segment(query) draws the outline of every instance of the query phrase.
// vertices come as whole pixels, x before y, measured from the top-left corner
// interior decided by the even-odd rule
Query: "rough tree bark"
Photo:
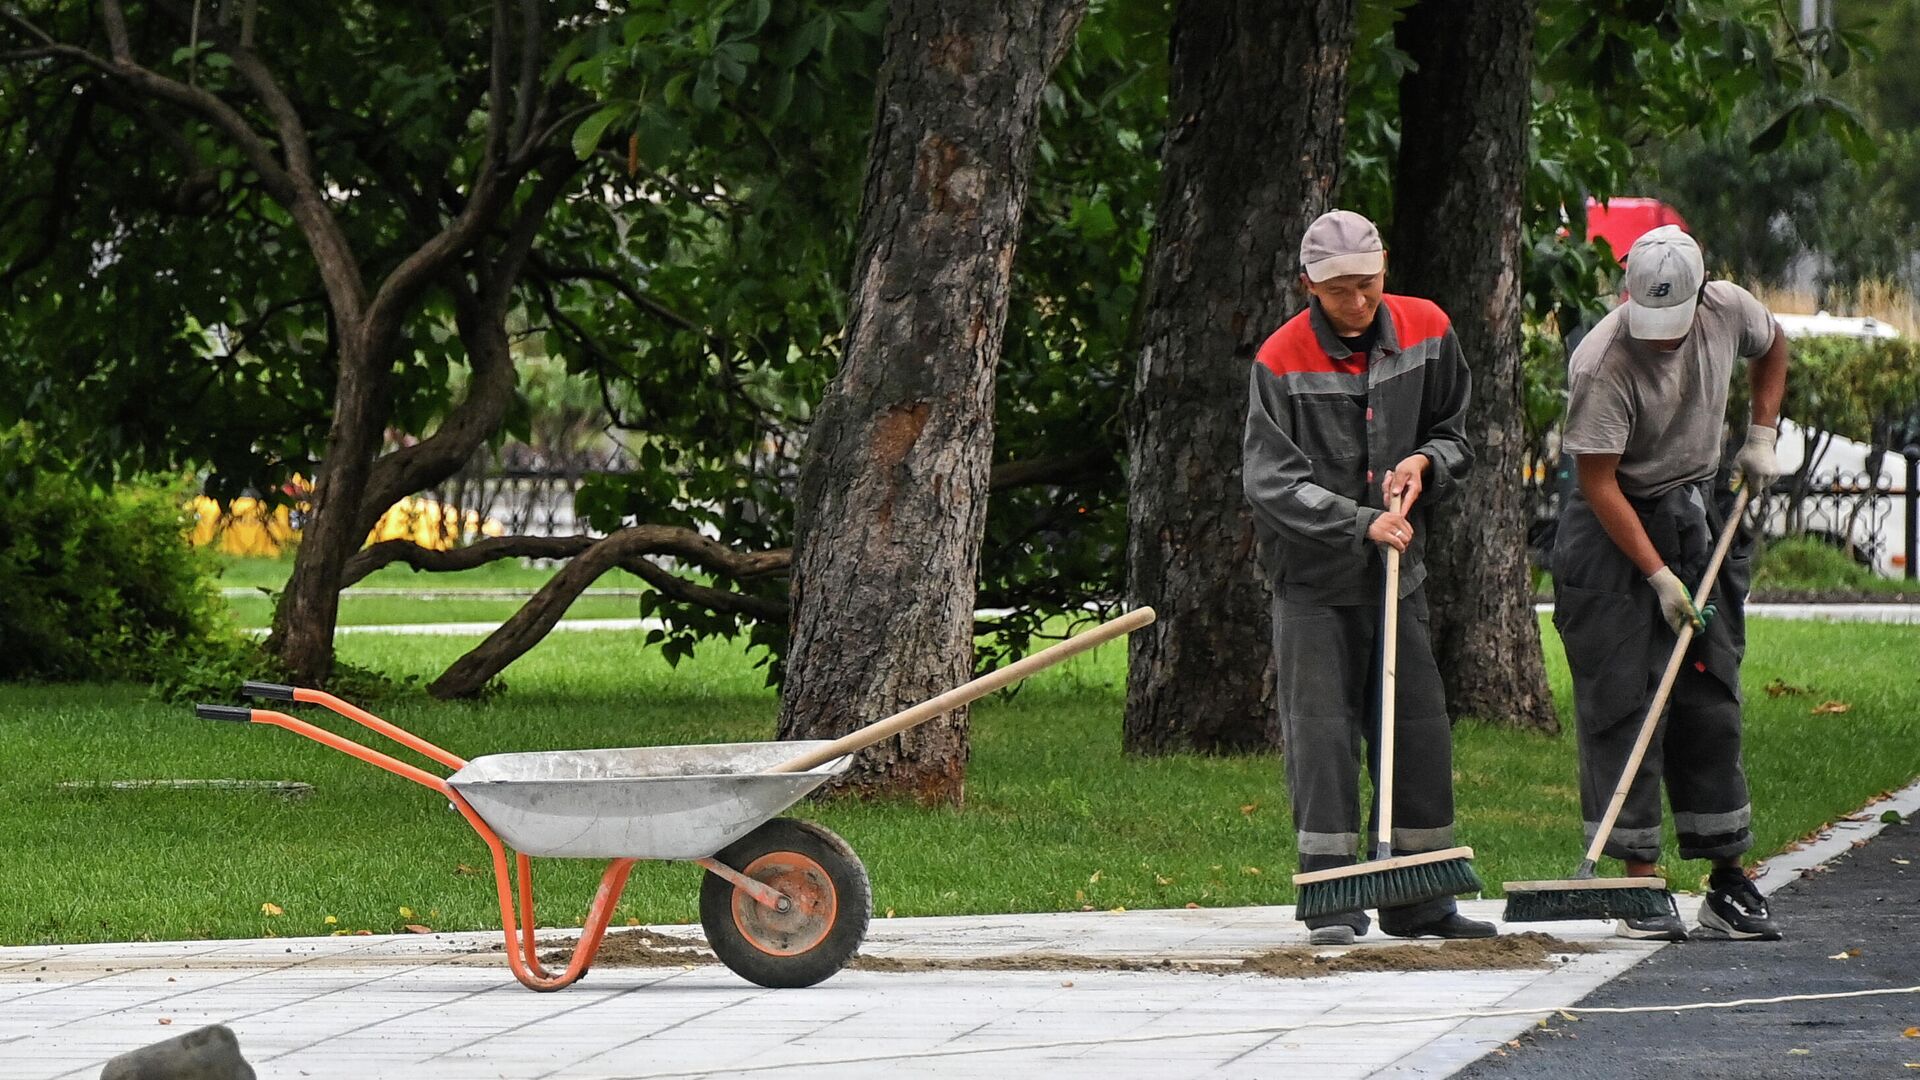
[[[1037,133],[1039,96],[1085,12],[1085,0],[895,0],[886,30],[842,365],[824,397],[803,460],[796,509],[790,640],[779,733],[785,739],[834,737],[957,685],[972,673],[974,604],[992,445],[994,366],[1001,349],[1010,276]],[[865,752],[838,790],[865,793],[902,792],[929,803],[959,803],[964,795],[968,718],[962,708]]]
[[[1130,752],[1231,751],[1278,746],[1268,589],[1256,564],[1252,523],[1242,495],[1240,459],[1249,367],[1260,343],[1306,301],[1297,284],[1299,235],[1327,207],[1343,153],[1348,64],[1355,21],[1354,0],[1182,0],[1174,15],[1169,123],[1162,159],[1164,175],[1147,271],[1130,427],[1128,586],[1131,604],[1155,606],[1158,622],[1131,636],[1124,745]]]
[[[1396,42],[1418,65],[1401,78],[1401,126],[1389,274],[1393,290],[1432,299],[1450,314],[1474,377],[1468,424],[1478,457],[1473,473],[1453,501],[1431,518],[1428,552],[1434,645],[1452,713],[1533,728],[1557,730],[1527,574],[1522,411],[1520,248],[1522,187],[1527,165],[1535,0],[1422,0],[1396,28]]]

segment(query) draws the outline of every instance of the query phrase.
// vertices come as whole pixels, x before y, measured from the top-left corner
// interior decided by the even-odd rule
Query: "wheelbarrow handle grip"
[[[203,719],[247,723],[251,723],[253,710],[243,707],[208,704],[196,704],[194,708],[196,716]]]
[[[286,701],[295,701],[295,688],[291,685],[252,681],[246,681],[241,684],[240,694],[245,697]]]

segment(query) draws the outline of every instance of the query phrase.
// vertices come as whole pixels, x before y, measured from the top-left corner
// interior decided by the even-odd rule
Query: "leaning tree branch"
[[[550,632],[574,600],[606,571],[649,554],[672,554],[726,574],[726,565],[767,565],[777,553],[783,565],[790,560],[790,552],[761,552],[742,555],[688,528],[638,524],[590,543],[493,634],[457,661],[428,687],[428,692],[439,698],[467,697],[479,692],[492,677],[534,646]]]
[[[455,473],[482,443],[496,434],[512,400],[517,374],[505,325],[505,312],[526,257],[547,214],[569,186],[577,167],[554,155],[553,168],[542,174],[517,220],[509,230],[499,255],[481,275],[485,291],[476,295],[463,278],[452,283],[459,334],[467,349],[472,375],[464,397],[430,437],[380,458],[372,467],[361,511],[370,529],[387,508],[410,493],[433,486]]]
[[[616,552],[621,557],[653,555],[672,556],[736,580],[747,580],[784,571],[790,566],[791,550],[786,548],[742,553],[690,529],[675,526],[637,525],[603,538],[581,535],[553,537],[523,536],[488,537],[464,547],[442,550],[426,548],[407,540],[389,540],[374,544],[351,557],[342,574],[342,589],[356,583],[378,569],[398,563],[423,572],[447,572],[470,569],[506,558],[573,559],[598,544],[626,535],[621,544],[645,549]]]
[[[620,562],[620,567],[643,579],[658,592],[672,600],[726,614],[734,614],[785,625],[789,618],[790,610],[787,602],[698,584],[670,572],[645,558],[635,558]]]

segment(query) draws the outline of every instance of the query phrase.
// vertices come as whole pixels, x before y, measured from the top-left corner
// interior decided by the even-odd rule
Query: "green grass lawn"
[[[452,622],[503,622],[523,606],[525,598],[484,598],[426,593],[413,597],[362,595],[351,589],[342,594],[338,625],[345,626],[385,625]],[[639,603],[636,597],[586,595],[576,599],[568,608],[563,618],[574,620],[639,617]],[[244,627],[264,627],[271,624],[272,602],[265,596],[227,597],[237,625]]]
[[[524,600],[551,578],[558,568],[524,564],[509,558],[468,570],[439,573],[416,572],[402,565],[388,565],[341,594],[339,626],[355,626],[442,622],[503,622],[523,605]],[[220,587],[265,590],[254,594],[230,596],[226,599],[240,627],[270,626],[274,606],[268,592],[282,588],[293,567],[291,558],[217,556]],[[636,597],[583,595],[570,604],[565,619],[637,618],[639,611]],[[645,588],[643,581],[618,568],[603,575],[591,588],[598,590],[632,590]],[[511,590],[520,594],[495,597],[433,594],[456,590]],[[416,596],[368,595],[369,590],[407,589],[421,592]]]
[[[445,929],[498,928],[485,849],[444,799],[279,729],[201,722],[126,685],[0,687],[0,856],[15,870],[0,881],[0,943],[321,933],[336,929],[394,932],[410,921]],[[1118,751],[1125,651],[1116,644],[1031,680],[1019,694],[977,707],[967,809],[955,813],[891,804],[803,805],[797,812],[823,821],[846,837],[871,868],[877,915],[902,915],[1278,903],[1291,900],[1292,832],[1277,758],[1126,758]],[[1914,777],[1920,758],[1920,674],[1910,662],[1920,634],[1905,627],[1766,622],[1753,626],[1747,761],[1755,793],[1760,857]],[[508,693],[485,703],[453,705],[407,699],[388,710],[391,718],[460,753],[770,738],[776,702],[759,672],[728,648],[713,648],[674,670],[639,648],[637,634],[557,635],[507,671]],[[1572,741],[1461,724],[1456,765],[1461,831],[1487,881],[1564,876],[1579,860]],[[434,675],[474,640],[358,635],[341,639],[345,659],[400,675]],[[692,920],[700,870],[686,864],[639,866],[616,920]],[[294,779],[317,787],[302,803],[255,792],[70,790],[60,781],[183,777]],[[594,862],[536,861],[543,922],[577,926],[601,867]],[[1566,707],[1565,664],[1549,645],[1556,690]],[[1760,689],[1777,679],[1808,692],[1775,697]],[[1847,713],[1812,715],[1813,706],[1832,699],[1849,703]],[[1677,886],[1697,880],[1695,864],[1671,869]]]
[[[368,575],[356,586],[411,589],[478,588],[518,589],[530,592],[545,584],[557,571],[557,567],[545,567],[513,559],[503,559],[467,570],[431,573],[414,570],[403,564],[391,564]],[[215,555],[220,574],[218,584],[224,587],[266,588],[274,591],[283,587],[292,570],[292,557],[271,558]],[[593,584],[597,588],[631,589],[644,587],[640,579],[624,570],[614,569],[603,575]]]

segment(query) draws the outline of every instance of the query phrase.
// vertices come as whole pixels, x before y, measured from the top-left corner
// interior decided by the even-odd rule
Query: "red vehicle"
[[[1590,197],[1586,201],[1588,237],[1606,240],[1617,258],[1623,258],[1635,240],[1648,231],[1664,225],[1675,225],[1688,230],[1686,222],[1674,208],[1652,197],[1617,196],[1604,202]]]

